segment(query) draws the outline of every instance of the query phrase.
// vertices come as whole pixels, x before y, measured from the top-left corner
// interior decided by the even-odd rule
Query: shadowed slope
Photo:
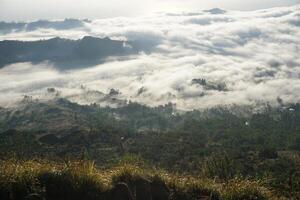
[[[58,38],[58,37],[47,40],[33,41],[9,41],[11,40],[0,41],[0,67],[10,64],[20,62],[27,62],[38,63],[44,61],[50,61],[57,67],[60,69],[82,67],[92,65],[103,62],[107,58],[111,56],[123,56],[137,53],[138,51],[126,45],[124,41],[112,40],[108,38],[99,38],[87,36],[79,40],[73,40]]]

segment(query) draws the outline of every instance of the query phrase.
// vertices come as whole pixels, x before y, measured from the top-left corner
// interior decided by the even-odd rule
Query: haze
[[[108,1],[104,0],[88,0],[84,1],[80,0],[0,0],[0,20],[9,21],[22,21],[26,20],[49,19],[76,18],[87,18],[91,19],[112,17],[129,16],[138,16],[148,14],[157,11],[171,12],[192,10],[196,11],[216,7],[228,10],[254,10],[282,6],[291,6],[300,3],[300,0],[253,0],[249,1],[231,0],[153,0],[126,0],[128,1],[112,0]]]

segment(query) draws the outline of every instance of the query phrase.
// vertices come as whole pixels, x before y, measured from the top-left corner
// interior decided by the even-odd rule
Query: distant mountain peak
[[[219,8],[211,8],[213,9],[206,10],[204,11],[209,13],[212,14],[225,14],[226,12],[226,11]]]

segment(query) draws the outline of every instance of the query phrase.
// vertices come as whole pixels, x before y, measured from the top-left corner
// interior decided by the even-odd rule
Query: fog
[[[36,0],[0,0],[0,20],[13,21],[35,20],[40,19],[50,19],[75,18],[87,18],[92,19],[114,17],[121,17],[138,16],[160,11],[167,12],[174,12],[186,10],[191,10],[196,11],[218,7],[229,10],[253,10],[269,8],[281,6],[289,6],[299,4],[300,0],[251,0],[247,1],[233,0],[159,0],[126,0],[128,1],[112,0],[108,1],[102,0]]]
[[[51,60],[33,64],[29,62],[11,64],[0,69],[0,106],[8,106],[28,95],[41,99],[64,97],[83,104],[97,102],[104,97],[94,91],[106,93],[112,88],[119,90],[120,94],[116,95],[116,98],[135,101],[153,106],[170,102],[175,103],[179,109],[196,109],[228,104],[254,104],[260,102],[268,102],[275,105],[279,97],[285,102],[300,102],[300,6],[293,6],[253,11],[227,11],[218,9],[193,12],[162,12],[140,17],[119,17],[102,19],[84,20],[75,27],[59,28],[53,25],[36,25],[34,29],[28,29],[29,22],[24,25],[0,31],[0,40],[12,39],[29,41],[57,37],[73,39],[79,39],[87,35],[97,37],[109,37],[113,39],[138,42],[143,47],[139,54],[127,56],[121,59],[111,58],[105,62],[94,66],[77,69],[59,70]],[[58,93],[54,95],[46,90],[53,86]],[[206,83],[202,83],[199,79],[205,79]],[[58,23],[51,20],[51,24]]]

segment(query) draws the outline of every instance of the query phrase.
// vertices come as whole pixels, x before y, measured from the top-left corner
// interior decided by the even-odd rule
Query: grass
[[[0,199],[10,198],[15,200],[24,199],[31,194],[36,194],[43,196],[47,199],[75,199],[83,199],[92,200],[101,198],[102,193],[106,190],[105,185],[101,182],[102,178],[100,173],[95,168],[92,162],[68,162],[61,164],[39,161],[22,161],[11,160],[7,161],[1,161],[0,168],[0,175],[1,179],[0,184]]]
[[[21,161],[17,160],[5,160],[0,162],[0,199],[22,200],[33,194],[35,194],[47,200],[79,200],[83,199],[90,200],[102,200],[108,199],[106,194],[114,184],[121,182],[127,183],[130,188],[134,186],[139,179],[144,179],[154,182],[159,182],[167,185],[170,191],[172,200],[186,200],[207,199],[216,200],[220,199],[225,200],[259,200],[276,199],[268,189],[264,187],[260,182],[240,179],[234,179],[224,182],[217,182],[212,179],[195,177],[193,176],[168,173],[160,169],[142,168],[134,165],[124,164],[106,169],[97,169],[93,162],[87,161],[83,161],[61,162],[61,163],[38,160]]]
[[[257,200],[257,199],[261,200],[265,200],[272,199],[272,193],[260,184],[260,182],[256,181],[245,180],[239,179],[232,179],[226,184],[224,184],[222,189],[223,191],[222,199],[227,200],[242,200],[246,199],[251,200]]]

